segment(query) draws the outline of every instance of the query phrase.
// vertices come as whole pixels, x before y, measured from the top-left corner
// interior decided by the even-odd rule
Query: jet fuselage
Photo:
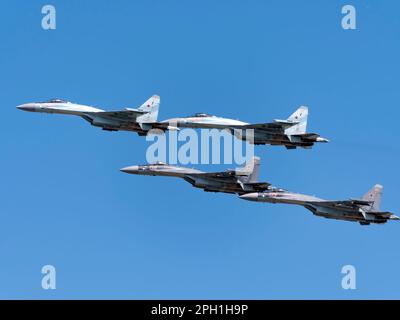
[[[333,201],[324,200],[313,196],[295,193],[284,190],[271,191],[256,193],[250,193],[239,196],[240,198],[251,201],[274,203],[280,203],[300,205],[311,211],[315,215],[331,219],[350,221],[355,221],[361,224],[380,223],[386,223],[389,219],[394,220],[398,220],[398,217],[389,213],[379,212],[368,213],[371,211],[368,204],[367,206],[363,200]],[[354,204],[350,203],[354,201]]]
[[[204,190],[205,191],[214,192],[235,193],[242,194],[246,192],[253,192],[262,191],[268,189],[269,185],[268,183],[258,182],[258,174],[259,158],[253,158],[252,163],[243,168],[221,172],[213,172],[209,173],[194,169],[170,165],[162,162],[152,164],[126,167],[121,169],[122,172],[139,175],[162,176],[169,176],[182,178],[193,186]],[[256,171],[255,176],[253,173]]]
[[[219,117],[203,113],[198,113],[193,116],[180,118],[174,118],[163,121],[163,123],[167,123],[171,126],[181,128],[194,128],[226,130],[237,138],[258,145],[263,145],[267,144],[274,145],[281,145],[285,146],[289,149],[293,149],[297,147],[311,148],[315,142],[328,142],[328,140],[319,136],[318,134],[309,134],[305,133],[305,125],[296,131],[291,129],[285,131],[285,128],[295,127],[299,127],[299,122],[292,120],[274,120],[274,123],[253,125],[242,121],[226,118]],[[304,111],[304,116],[300,113],[306,119],[308,112],[307,107],[300,107],[297,113]],[[302,120],[304,124],[307,120]]]
[[[150,125],[156,122],[160,100],[159,96],[155,95],[149,99],[138,109],[134,109],[126,108],[125,110],[117,111],[106,111],[94,107],[70,102],[59,99],[52,99],[48,101],[28,103],[17,106],[17,108],[24,111],[45,113],[54,114],[72,115],[79,116],[90,123],[92,125],[108,131],[119,131],[119,130],[136,132],[140,135],[144,135],[153,127]]]

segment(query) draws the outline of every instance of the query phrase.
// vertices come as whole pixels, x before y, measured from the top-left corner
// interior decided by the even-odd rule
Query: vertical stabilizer
[[[307,124],[308,112],[308,107],[304,106],[300,106],[287,120],[290,121],[297,122],[296,123],[285,130],[285,134],[288,135],[295,135],[302,134],[306,133]]]
[[[260,158],[258,157],[254,157],[249,161],[247,162],[245,166],[240,168],[236,169],[236,172],[245,173],[249,174],[248,175],[245,180],[247,180],[244,182],[258,182],[259,180],[259,176]]]
[[[380,210],[381,199],[383,191],[383,186],[378,184],[376,184],[373,188],[368,191],[362,198],[362,200],[370,201],[374,202],[373,203],[369,209],[368,211],[379,212]]]
[[[144,123],[150,123],[155,122],[157,121],[160,103],[160,98],[158,95],[154,95],[138,108],[138,110],[148,112],[138,117],[137,118],[137,122]]]

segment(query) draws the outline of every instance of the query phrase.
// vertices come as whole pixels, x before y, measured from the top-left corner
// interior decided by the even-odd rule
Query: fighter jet
[[[25,111],[47,113],[74,115],[79,116],[94,126],[100,127],[104,130],[111,131],[119,131],[119,130],[136,132],[140,135],[146,135],[148,131],[154,128],[164,130],[173,129],[164,124],[157,123],[158,114],[160,103],[160,96],[154,95],[137,109],[125,108],[125,110],[115,111],[106,111],[90,106],[78,104],[58,99],[53,99],[43,102],[28,103],[17,106],[18,109]]]
[[[399,217],[390,212],[385,212],[380,210],[380,205],[383,187],[377,184],[360,199],[353,199],[341,201],[328,201],[312,196],[299,194],[276,188],[267,192],[255,193],[249,193],[241,195],[240,198],[251,201],[275,203],[282,203],[300,205],[311,211],[315,215],[331,219],[359,222],[362,225],[368,225],[371,223],[381,224],[385,223],[389,220],[399,220]]]
[[[188,182],[194,187],[202,189],[208,192],[217,192],[242,194],[250,192],[261,192],[267,190],[270,186],[270,184],[266,182],[258,182],[259,172],[260,158],[254,157],[244,167],[233,170],[229,170],[221,172],[204,172],[194,169],[170,165],[165,163],[159,162],[152,164],[126,167],[121,169],[122,172],[139,175],[162,176],[169,176],[182,178]]]
[[[267,144],[274,145],[282,145],[289,149],[295,149],[296,147],[311,148],[317,142],[329,142],[329,140],[321,137],[318,134],[306,132],[308,112],[308,107],[301,106],[286,120],[275,120],[271,123],[250,124],[245,122],[215,116],[204,113],[198,113],[193,116],[182,118],[173,118],[161,122],[166,123],[174,127],[217,129],[224,129],[228,131],[239,139],[248,141],[257,145],[263,145]]]

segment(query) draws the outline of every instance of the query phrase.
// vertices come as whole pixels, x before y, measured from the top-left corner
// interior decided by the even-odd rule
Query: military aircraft
[[[164,124],[157,123],[157,119],[160,103],[160,96],[154,95],[137,109],[125,108],[125,110],[115,111],[106,111],[93,107],[74,103],[58,99],[53,99],[43,102],[28,103],[17,106],[18,109],[25,111],[46,113],[75,115],[81,117],[92,125],[108,131],[119,131],[119,130],[136,132],[140,135],[146,135],[150,129],[171,130],[176,129]]]
[[[251,201],[275,203],[282,203],[300,205],[311,211],[315,215],[331,219],[359,222],[362,225],[368,225],[372,223],[382,224],[387,222],[387,220],[399,220],[399,217],[390,212],[385,212],[380,210],[380,205],[383,187],[377,184],[360,199],[353,199],[341,201],[328,201],[312,196],[294,193],[278,188],[272,189],[266,192],[256,193],[249,193],[241,195],[240,198]]]
[[[318,134],[306,132],[308,112],[308,107],[301,106],[286,120],[275,120],[271,123],[250,124],[245,122],[215,116],[204,113],[198,113],[193,116],[182,118],[173,118],[161,122],[166,123],[174,127],[194,128],[217,129],[223,129],[227,130],[238,138],[257,145],[263,144],[278,145],[282,145],[289,149],[295,149],[296,147],[311,148],[317,142],[329,142],[329,140],[321,137]]]
[[[270,184],[266,182],[258,182],[259,172],[260,158],[254,156],[244,167],[238,168],[235,170],[229,170],[221,172],[204,172],[194,169],[170,165],[162,162],[158,162],[154,164],[143,165],[126,167],[121,169],[122,172],[139,175],[162,176],[169,176],[182,178],[188,182],[194,187],[202,189],[208,192],[219,192],[243,194],[249,192],[261,192],[267,190],[270,186]]]

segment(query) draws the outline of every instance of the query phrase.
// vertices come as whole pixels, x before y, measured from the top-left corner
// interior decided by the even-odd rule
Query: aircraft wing
[[[149,112],[145,111],[144,111],[136,109],[132,109],[126,108],[125,110],[119,111],[106,111],[98,112],[95,114],[104,117],[122,121],[135,121],[137,117],[138,117]]]
[[[225,171],[221,172],[205,172],[201,173],[189,174],[192,176],[202,177],[209,178],[231,178],[236,176],[235,171]]]
[[[272,184],[270,184],[266,182],[257,182],[253,183],[246,183],[244,184],[251,187],[255,190],[259,191],[263,191],[268,190],[271,185]]]
[[[369,206],[374,202],[369,201],[354,199],[349,199],[351,200],[337,201],[321,201],[315,202],[311,201],[310,203],[312,203],[328,207],[339,208],[347,207],[350,208],[355,208],[363,206]]]
[[[251,124],[242,126],[237,128],[238,129],[251,129],[265,131],[283,131],[288,128],[299,123],[299,122],[295,121],[285,120],[273,120],[275,121],[271,123],[267,123]]]

